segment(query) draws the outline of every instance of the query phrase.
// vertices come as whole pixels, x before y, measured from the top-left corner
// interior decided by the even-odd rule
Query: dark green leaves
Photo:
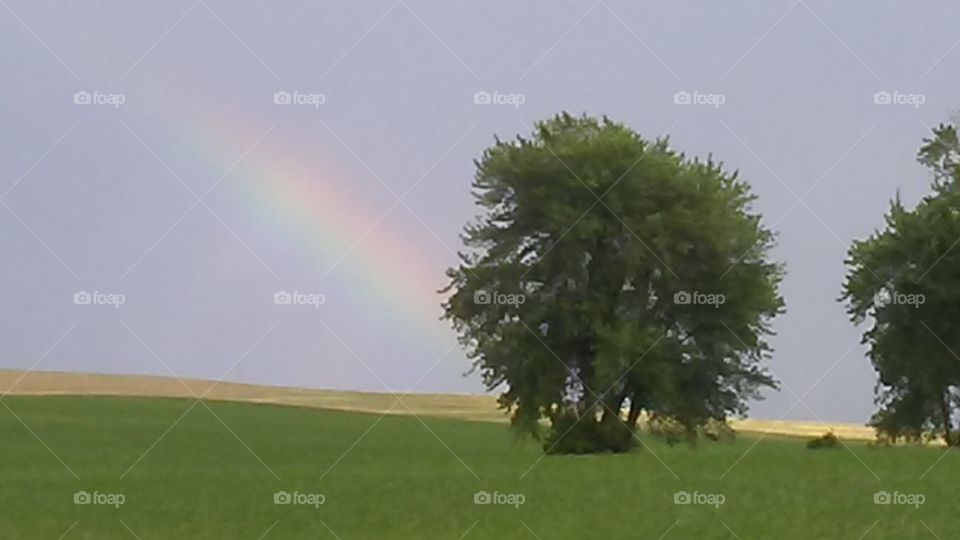
[[[482,214],[464,233],[464,264],[447,272],[451,279],[445,310],[490,390],[502,388],[501,405],[514,411],[515,424],[537,435],[539,418],[587,423],[620,422],[619,413],[628,404],[678,419],[688,429],[745,410],[745,401],[761,386],[774,384],[759,365],[768,350],[769,320],[783,309],[777,289],[782,269],[766,257],[774,236],[748,208],[753,199],[747,185],[712,161],[690,160],[670,149],[665,139],[648,142],[625,126],[610,121],[564,114],[537,124],[532,137],[497,142],[478,160],[473,192]],[[611,432],[590,427],[587,433]]]

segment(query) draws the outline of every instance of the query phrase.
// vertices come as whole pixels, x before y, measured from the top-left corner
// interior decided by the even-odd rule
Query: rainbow
[[[282,120],[272,132],[263,137],[222,180],[215,191],[237,197],[237,205],[256,213],[252,218],[270,239],[280,238],[298,255],[310,259],[317,267],[318,278],[340,257],[332,274],[348,275],[351,280],[349,299],[352,306],[385,314],[404,327],[399,330],[431,350],[451,345],[455,337],[447,322],[440,320],[442,298],[436,291],[447,284],[444,269],[457,259],[424,227],[411,216],[409,226],[399,227],[384,218],[377,222],[387,207],[373,205],[344,187],[344,175],[334,165],[301,155],[293,156],[290,148],[282,145]],[[194,118],[182,125],[167,124],[166,140],[191,161],[199,161],[212,176],[211,182],[223,173],[224,163],[230,164],[256,141],[270,125],[269,121],[261,122],[257,127],[245,126],[235,118],[217,118],[207,110],[203,119]],[[391,209],[390,217],[407,211],[399,203]],[[323,292],[323,282],[332,279],[328,277],[318,283],[318,291]]]

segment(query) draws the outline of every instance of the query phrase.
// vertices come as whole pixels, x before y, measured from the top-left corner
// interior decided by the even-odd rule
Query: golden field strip
[[[482,395],[433,394],[417,393],[396,394],[297,388],[151,376],[90,374],[57,372],[0,370],[0,391],[5,395],[78,395],[201,398],[213,400],[274,404],[370,413],[454,418],[473,421],[506,422],[506,415],[497,409],[495,397]],[[806,421],[775,421],[755,419],[732,420],[732,425],[737,431],[786,436],[813,437],[832,430],[839,437],[852,440],[874,440],[874,432],[869,427],[853,424]]]

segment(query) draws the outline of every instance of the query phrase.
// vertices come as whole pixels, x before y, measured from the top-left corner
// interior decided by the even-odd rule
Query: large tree
[[[942,124],[922,146],[918,160],[933,171],[932,192],[911,209],[905,208],[898,195],[891,203],[883,228],[864,240],[853,242],[847,263],[849,268],[842,297],[854,322],[860,324],[871,318],[872,324],[863,335],[863,342],[868,345],[870,359],[879,376],[877,402],[880,408],[871,421],[881,435],[892,438],[918,438],[923,434],[937,433],[952,445],[956,438],[952,420],[960,403],[957,389],[960,385],[960,335],[955,329],[960,311],[960,199],[957,182],[960,177],[960,158],[956,127]]]
[[[760,364],[770,350],[766,342],[771,318],[783,310],[777,287],[783,271],[767,257],[775,239],[749,208],[754,198],[746,184],[711,160],[690,159],[670,149],[666,138],[649,142],[626,126],[604,119],[563,115],[538,123],[532,136],[506,141],[497,139],[476,163],[474,194],[482,215],[465,229],[460,265],[451,269],[445,311],[489,390],[501,390],[500,405],[512,413],[512,424],[538,436],[541,418],[553,425],[545,447],[564,449],[563,437],[588,439],[570,451],[618,450],[627,447],[641,410],[677,421],[690,432],[712,420],[725,421],[729,414],[741,414],[761,387],[776,385]],[[628,409],[626,425],[619,413]]]

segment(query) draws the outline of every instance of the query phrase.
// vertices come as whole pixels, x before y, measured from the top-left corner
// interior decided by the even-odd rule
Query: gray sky
[[[930,127],[955,115],[959,60],[956,2],[824,1],[743,3],[591,1],[455,2],[391,1],[242,3],[219,0],[91,3],[3,0],[0,4],[0,69],[6,75],[0,93],[0,289],[0,367],[152,374],[343,389],[480,392],[448,325],[436,319],[444,268],[454,262],[460,228],[475,213],[469,193],[474,158],[498,136],[528,133],[533,122],[562,110],[609,116],[652,138],[669,132],[675,147],[693,156],[711,153],[753,185],[768,226],[780,232],[776,257],[788,265],[783,290],[789,312],[778,320],[772,369],[786,387],[753,407],[752,416],[865,421],[871,412],[875,376],[838,299],[847,244],[881,226],[888,199],[899,189],[911,205],[928,189],[929,177],[913,158]],[[292,305],[274,303],[277,291],[301,292]],[[674,103],[676,92],[690,92],[691,100],[722,105]],[[88,305],[73,299],[80,291],[100,293]],[[475,104],[476,92],[489,92],[498,103]],[[876,104],[875,93],[889,91],[891,104]]]

